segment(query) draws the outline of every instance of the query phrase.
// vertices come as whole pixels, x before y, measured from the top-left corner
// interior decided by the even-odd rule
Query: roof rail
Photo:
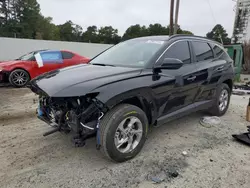
[[[177,34],[170,36],[169,40],[170,39],[178,37],[190,37],[195,38],[208,39],[208,38],[200,36],[198,36],[190,34]]]
[[[212,41],[221,45],[223,45],[219,42],[215,41],[215,40],[200,36],[193,35],[189,34],[177,34],[170,36],[169,40],[174,38],[181,37],[195,38],[199,39],[203,39],[207,40]]]

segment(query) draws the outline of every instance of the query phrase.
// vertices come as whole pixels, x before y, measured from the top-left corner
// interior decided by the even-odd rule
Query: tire
[[[231,91],[228,85],[223,83],[218,87],[218,88],[216,92],[216,97],[215,102],[213,106],[209,111],[210,114],[216,116],[222,116],[227,112],[230,102]],[[221,108],[220,107],[221,102],[220,99],[224,92],[228,93],[227,102],[224,108],[223,109]]]
[[[12,71],[9,76],[9,81],[11,85],[17,88],[23,87],[27,85],[28,84],[30,80],[30,76],[28,72],[22,69],[16,69]],[[19,79],[21,80],[18,80]]]
[[[110,159],[117,162],[123,162],[133,158],[140,152],[146,140],[148,129],[148,122],[147,118],[145,114],[141,109],[136,106],[128,104],[122,104],[115,107],[108,112],[103,118],[100,123],[100,133],[101,149],[104,155]],[[133,124],[134,129],[129,133],[127,138],[138,139],[140,138],[140,140],[136,142],[139,144],[132,146],[134,147],[132,150],[129,146],[129,142],[123,144],[118,148],[116,140],[117,141],[118,137],[127,136],[123,133],[129,129],[129,125],[125,125],[127,122],[128,124],[136,120],[135,124]],[[138,128],[137,132],[141,132],[138,130],[143,130],[140,137],[140,133],[136,133],[132,136],[134,130]],[[123,128],[126,127],[124,131],[120,131],[121,124]],[[130,148],[130,149],[126,150],[126,148]],[[122,125],[123,121],[125,123]],[[131,143],[136,143],[135,141]]]

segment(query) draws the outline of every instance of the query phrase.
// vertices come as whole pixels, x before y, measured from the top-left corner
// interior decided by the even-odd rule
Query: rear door
[[[172,44],[159,61],[161,61],[165,58],[174,58],[183,61],[184,65],[180,69],[174,70],[170,70],[162,69],[159,74],[158,81],[156,82],[160,83],[153,88],[156,97],[156,101],[160,107],[159,112],[159,116],[163,116],[192,104],[195,96],[198,90],[196,80],[196,67],[194,63],[192,63],[192,56],[190,53],[190,47],[188,41],[177,41]],[[173,79],[173,83],[169,85],[169,77]],[[164,81],[168,79],[168,82]]]
[[[209,43],[206,41],[193,41],[192,44],[192,48],[195,55],[195,59],[196,63],[195,64],[198,71],[198,73],[197,80],[199,84],[198,85],[199,90],[196,97],[195,98],[195,102],[207,102],[213,99],[215,95],[217,84],[219,80],[224,73],[224,72],[227,62],[223,57],[223,53],[225,53],[225,52],[220,46],[213,44]]]

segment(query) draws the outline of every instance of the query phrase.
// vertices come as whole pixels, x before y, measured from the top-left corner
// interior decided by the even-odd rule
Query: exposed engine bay
[[[38,118],[45,122],[54,128],[51,131],[44,133],[44,137],[54,133],[58,131],[66,133],[73,132],[73,138],[72,140],[76,147],[85,146],[85,140],[90,137],[95,136],[98,131],[99,122],[103,114],[102,110],[104,109],[104,105],[100,102],[91,96],[77,97],[70,97],[66,98],[62,97],[58,98],[39,96],[39,106],[37,110]],[[97,133],[97,148],[101,147],[100,146],[99,139]]]

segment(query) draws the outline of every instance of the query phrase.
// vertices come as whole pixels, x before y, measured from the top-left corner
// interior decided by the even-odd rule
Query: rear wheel
[[[141,109],[136,106],[131,105],[127,104],[121,104],[114,108],[109,111],[104,117],[101,122],[100,127],[100,133],[102,149],[103,153],[109,158],[117,162],[122,162],[130,159],[134,157],[139,153],[143,146],[146,140],[147,131],[148,127],[148,122],[147,118],[145,114]]]
[[[214,104],[212,108],[209,110],[210,114],[217,116],[221,116],[225,114],[227,112],[229,105],[230,101],[231,91],[228,85],[224,83],[220,85],[217,90],[216,99]]]
[[[30,81],[30,77],[28,72],[22,69],[16,69],[12,71],[9,76],[9,82],[15,87],[22,87],[26,86],[29,81]]]

